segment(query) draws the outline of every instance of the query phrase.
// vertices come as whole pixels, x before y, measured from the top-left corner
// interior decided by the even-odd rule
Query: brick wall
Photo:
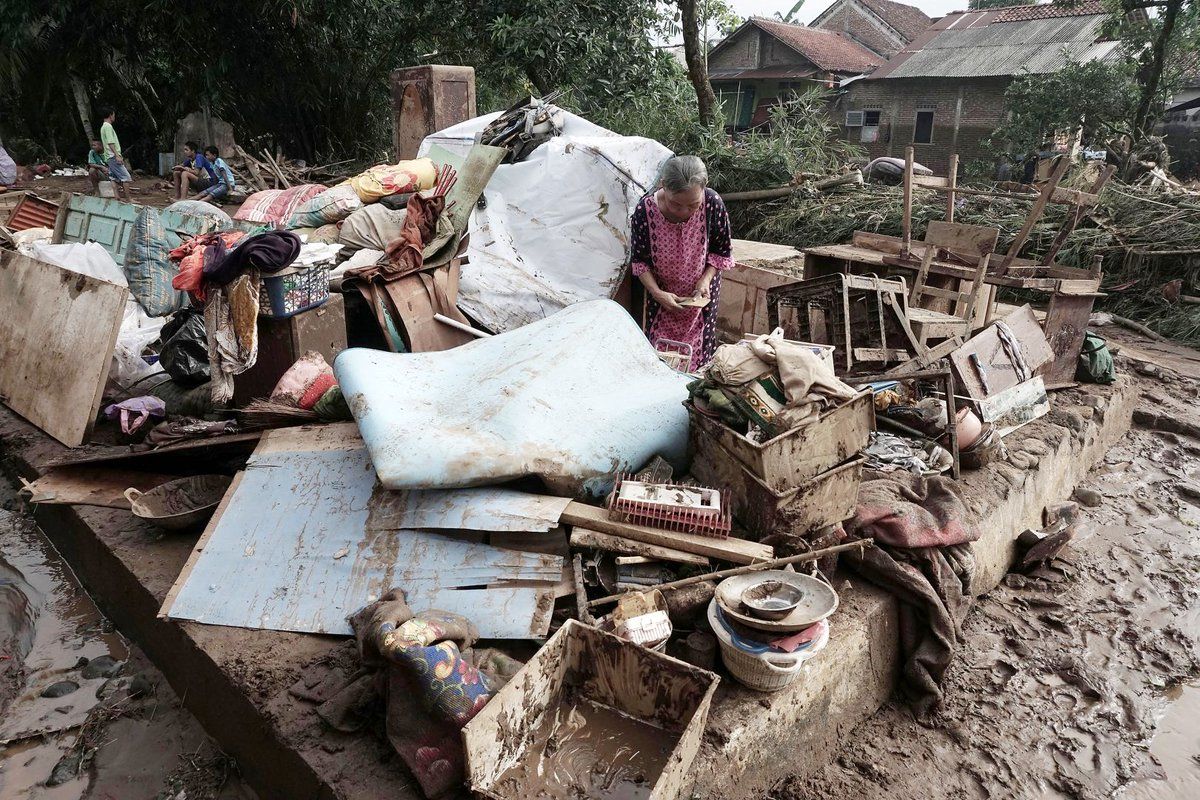
[[[760,31],[756,26],[746,26],[733,40],[728,42],[721,50],[710,57],[708,65],[709,69],[752,69],[758,67],[759,39],[758,35]]]
[[[902,43],[895,37],[880,29],[879,23],[867,17],[853,4],[845,3],[833,14],[815,27],[827,30],[843,32],[875,52],[888,57],[902,49]]]
[[[851,141],[859,142],[860,129],[844,127],[844,112],[848,110],[881,109],[881,124],[879,140],[872,144],[862,144],[869,157],[892,156],[903,159],[907,145],[913,144],[917,161],[934,170],[935,174],[945,175],[951,153],[958,152],[961,164],[980,159],[992,162],[996,153],[982,144],[1005,117],[1003,94],[1010,78],[954,79],[917,78],[864,80],[853,83],[840,108],[843,135]],[[934,110],[933,140],[927,144],[913,143],[917,107]]]

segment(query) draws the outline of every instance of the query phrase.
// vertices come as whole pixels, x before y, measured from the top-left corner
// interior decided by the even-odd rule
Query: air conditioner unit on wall
[[[860,110],[861,111],[847,111],[845,117],[845,127],[861,127],[863,124],[864,116],[864,112]]]

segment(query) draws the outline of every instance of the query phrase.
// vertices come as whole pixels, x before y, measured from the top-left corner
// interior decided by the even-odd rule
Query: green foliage
[[[786,184],[801,172],[831,174],[863,152],[859,147],[840,138],[840,132],[828,110],[829,95],[822,89],[816,87],[772,107],[765,131],[747,133],[738,141],[732,142],[722,134],[705,136],[699,144],[698,155],[705,159],[712,184],[721,192],[759,189]]]
[[[1127,61],[1109,62],[1092,61],[1084,63],[1069,62],[1057,72],[1045,74],[1028,74],[1014,79],[1004,94],[1009,117],[994,133],[990,140],[997,149],[1018,157],[1037,150],[1042,142],[1059,131],[1073,133],[1082,126],[1084,143],[1101,143],[1111,136],[1128,131],[1136,100],[1137,91],[1131,66]]]

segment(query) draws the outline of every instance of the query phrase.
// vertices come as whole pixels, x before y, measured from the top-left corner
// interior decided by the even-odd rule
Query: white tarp
[[[463,266],[457,305],[490,330],[507,331],[535,321],[578,301],[612,297],[624,274],[629,257],[630,216],[639,198],[651,188],[664,161],[673,153],[655,140],[616,134],[566,112],[563,133],[537,148],[523,163],[499,165],[484,191],[485,207],[473,211],[468,228],[470,234],[469,263]],[[464,157],[478,135],[499,113],[472,119],[426,137],[418,153],[424,156],[435,144]]]

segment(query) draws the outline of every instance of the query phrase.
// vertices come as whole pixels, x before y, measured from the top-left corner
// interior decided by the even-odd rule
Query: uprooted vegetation
[[[1054,261],[1061,266],[1091,268],[1095,256],[1101,256],[1104,275],[1102,290],[1109,294],[1097,307],[1141,321],[1160,334],[1190,344],[1200,344],[1200,304],[1181,303],[1164,295],[1164,286],[1181,279],[1182,294],[1194,293],[1200,279],[1200,194],[1165,192],[1112,183],[1102,191],[1098,206],[1085,213]],[[733,209],[739,236],[805,247],[850,241],[856,229],[900,236],[904,197],[900,187],[869,185],[862,187],[842,187],[824,192],[802,189],[786,199],[756,204],[755,208]],[[1033,206],[1030,201],[1003,198],[963,197],[956,199],[956,222],[993,226],[1001,229],[996,251],[1006,252]],[[1032,231],[1021,255],[1035,258],[1047,253],[1072,208],[1051,203]],[[945,194],[918,189],[913,198],[912,237],[920,239],[929,220],[945,219]],[[1179,286],[1165,294],[1179,295]]]

